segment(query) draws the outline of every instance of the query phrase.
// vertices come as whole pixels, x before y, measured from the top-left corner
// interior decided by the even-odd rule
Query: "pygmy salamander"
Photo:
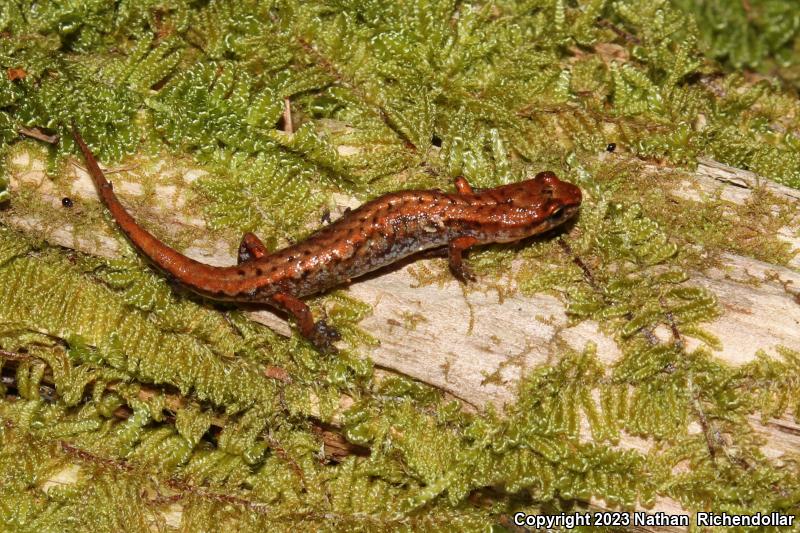
[[[101,199],[127,237],[155,266],[195,292],[216,300],[265,303],[287,312],[296,318],[301,334],[321,350],[330,349],[338,334],[322,320],[315,322],[307,305],[300,298],[324,291],[423,250],[447,247],[450,269],[462,281],[475,279],[462,260],[463,253],[474,245],[511,242],[544,232],[561,224],[575,215],[582,200],[581,190],[574,185],[560,180],[551,172],[541,172],[532,179],[488,189],[474,190],[463,176],[455,180],[455,194],[435,190],[415,190],[393,192],[368,202],[321,229],[304,241],[270,253],[254,234],[246,233],[242,238],[236,266],[218,267],[196,261],[169,247],[139,225],[121,204],[85,142],[74,127],[73,133]]]

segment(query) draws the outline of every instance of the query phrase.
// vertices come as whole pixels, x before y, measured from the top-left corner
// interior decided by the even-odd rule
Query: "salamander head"
[[[493,242],[510,242],[548,231],[572,218],[578,211],[582,198],[581,190],[573,184],[559,180],[552,171],[539,172],[533,179],[492,189],[486,191],[497,203],[496,207],[497,213],[493,220],[497,225],[497,235]]]

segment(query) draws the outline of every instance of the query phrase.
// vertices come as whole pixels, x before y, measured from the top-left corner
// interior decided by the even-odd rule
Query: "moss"
[[[797,83],[796,59],[799,50],[800,23],[793,15],[793,6],[786,2],[770,0],[757,0],[745,3],[714,1],[700,4],[683,0],[679,0],[676,5],[697,18],[703,46],[709,55],[724,61],[735,68],[750,67],[766,72],[770,68],[776,69],[787,80]]]
[[[765,187],[757,188],[740,204],[720,198],[720,190],[709,194],[697,189],[692,185],[694,178],[683,171],[657,172],[642,166],[640,161],[624,156],[613,156],[601,161],[586,158],[586,169],[599,183],[611,201],[624,202],[634,196],[644,213],[665,228],[670,228],[670,239],[679,245],[682,265],[702,270],[714,264],[723,253],[733,253],[775,264],[787,264],[797,253],[789,242],[778,237],[782,230],[794,228],[800,222],[793,202],[770,193]],[[688,199],[683,194],[694,191],[700,200]]]
[[[798,417],[798,355],[788,350],[733,369],[709,355],[722,342],[702,329],[718,312],[714,295],[691,279],[694,272],[727,251],[785,265],[792,253],[774,234],[797,221],[789,205],[758,189],[742,207],[713,196],[691,203],[669,194],[686,170],[648,175],[642,163],[692,169],[701,155],[757,172],[791,186],[800,185],[797,95],[770,80],[734,72],[730,64],[765,68],[794,55],[796,29],[782,13],[789,1],[748,2],[753,11],[739,31],[752,37],[746,49],[734,48],[736,33],[720,34],[709,21],[741,19],[743,6],[720,3],[720,11],[667,0],[553,0],[470,2],[419,0],[405,4],[352,0],[336,2],[166,1],[151,2],[21,2],[0,6],[0,138],[2,220],[35,215],[45,225],[24,235],[0,225],[0,465],[0,525],[19,530],[217,529],[222,525],[241,531],[310,526],[316,529],[478,529],[509,524],[512,513],[581,510],[590,498],[621,509],[652,505],[658,495],[672,497],[691,510],[798,512],[797,461],[766,458],[748,415]],[[580,185],[586,195],[580,218],[560,236],[472,252],[468,262],[498,294],[551,292],[566,305],[572,324],[592,319],[614,340],[622,355],[609,369],[599,362],[592,344],[580,352],[552,342],[552,359],[520,382],[518,399],[502,412],[469,413],[435,389],[403,378],[375,379],[365,348],[377,342],[357,327],[370,307],[337,292],[310,302],[342,331],[348,346],[338,358],[321,356],[296,335],[286,340],[233,309],[175,292],[133,254],[111,262],[46,246],[39,240],[56,226],[71,224],[79,238],[95,238],[103,211],[80,204],[72,210],[46,205],[31,185],[6,183],[15,154],[46,161],[55,197],[71,195],[64,162],[75,150],[67,127],[74,120],[103,163],[128,167],[124,178],[144,186],[134,211],[160,201],[155,176],[177,181],[188,168],[204,170],[179,215],[202,215],[232,246],[243,231],[257,231],[271,247],[302,238],[317,227],[334,191],[366,199],[398,188],[447,187],[461,173],[478,187],[516,181],[545,167]],[[420,284],[451,280],[444,260],[413,265]],[[649,439],[650,452],[618,449],[623,434]],[[58,144],[19,142],[18,131],[60,135]],[[78,467],[77,481],[56,488],[47,483],[70,465]],[[163,237],[180,247],[199,237],[198,229]],[[411,330],[423,319],[406,313],[398,323]],[[696,337],[701,347],[688,352],[685,337]],[[518,364],[524,353],[510,354],[506,366]],[[779,72],[791,84],[793,64]],[[597,157],[612,142],[617,152]]]

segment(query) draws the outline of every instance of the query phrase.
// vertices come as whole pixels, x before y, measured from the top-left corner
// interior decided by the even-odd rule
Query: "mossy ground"
[[[339,358],[321,356],[296,336],[286,340],[238,313],[177,293],[133,255],[109,262],[47,245],[38,235],[0,226],[0,457],[0,526],[11,531],[263,530],[267,528],[361,529],[502,529],[516,510],[555,512],[582,508],[590,497],[623,509],[651,505],[657,496],[671,497],[690,510],[799,513],[800,462],[796,453],[776,460],[765,457],[747,415],[800,417],[800,356],[787,350],[736,369],[714,359],[703,324],[719,313],[714,294],[692,283],[691,274],[725,251],[786,265],[792,251],[775,236],[778,228],[797,223],[790,206],[760,191],[739,208],[714,197],[690,203],[667,194],[702,155],[800,187],[800,105],[796,97],[797,25],[787,22],[780,37],[757,30],[792,1],[751,1],[741,29],[749,49],[733,48],[729,37],[709,30],[717,20],[736,20],[739,2],[717,2],[718,9],[700,13],[685,2],[640,0],[450,1],[209,1],[8,2],[0,6],[0,147],[7,172],[17,150],[44,151],[59,194],[69,195],[63,164],[76,151],[68,130],[74,120],[104,163],[140,161],[145,204],[155,191],[146,161],[189,162],[207,171],[192,187],[209,228],[232,235],[254,230],[271,246],[302,238],[317,225],[333,191],[366,199],[397,188],[446,187],[460,174],[479,187],[511,182],[547,167],[582,187],[586,198],[579,220],[559,237],[516,247],[493,247],[469,256],[472,265],[487,279],[508,273],[513,260],[523,265],[512,274],[519,291],[556,293],[574,321],[597,320],[624,354],[613,368],[604,368],[590,343],[582,352],[561,348],[551,364],[534,370],[520,385],[519,398],[503,412],[469,413],[428,386],[400,377],[376,381],[364,348],[371,340],[357,325],[370,308],[337,292],[320,301],[349,344]],[[80,235],[90,235],[104,217],[99,209],[52,213],[29,188],[7,189],[6,173],[0,180],[3,217],[29,214],[73,224]],[[648,454],[616,448],[622,431],[654,442]],[[346,437],[345,454],[325,453],[325,430]],[[42,137],[58,134],[60,143],[20,144],[19,130]],[[48,481],[66,468],[78,466],[76,482],[60,486]],[[657,326],[668,326],[675,336],[665,343],[651,334]],[[676,167],[655,180],[644,164]],[[702,347],[687,353],[683,337],[700,338]],[[588,420],[591,439],[580,438],[580,419]],[[419,279],[431,281],[446,271],[426,270]],[[283,114],[291,104],[292,133]],[[597,156],[615,142],[613,154]]]

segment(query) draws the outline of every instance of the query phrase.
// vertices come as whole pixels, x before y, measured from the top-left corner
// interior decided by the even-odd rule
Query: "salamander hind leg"
[[[272,303],[277,307],[284,310],[296,319],[301,333],[309,341],[321,352],[332,353],[336,353],[337,351],[333,343],[341,338],[338,332],[323,320],[315,321],[308,306],[302,301],[288,293],[276,293],[272,298]]]
[[[248,232],[243,235],[238,251],[238,265],[254,259],[258,259],[267,255],[268,255],[268,250],[256,235],[250,232]]]
[[[459,237],[451,241],[448,248],[449,254],[449,266],[452,272],[457,278],[463,282],[471,281],[475,281],[475,277],[471,270],[463,262],[463,253],[479,241],[474,237],[464,236],[466,237]]]

